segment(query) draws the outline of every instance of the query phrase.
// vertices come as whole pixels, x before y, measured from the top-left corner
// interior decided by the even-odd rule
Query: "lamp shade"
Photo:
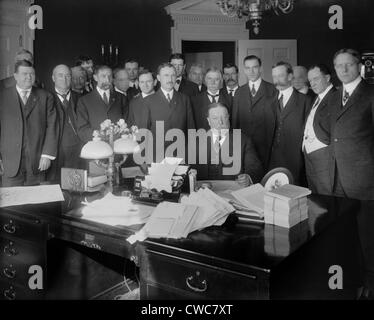
[[[81,152],[80,157],[85,159],[94,160],[106,159],[113,155],[113,151],[110,145],[104,141],[103,141],[98,137],[94,137],[93,140],[86,143],[81,150]]]
[[[121,138],[114,141],[114,153],[119,154],[132,154],[140,151],[140,148],[137,142],[132,135],[122,135]]]

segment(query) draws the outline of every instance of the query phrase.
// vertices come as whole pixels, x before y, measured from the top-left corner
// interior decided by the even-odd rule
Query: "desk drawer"
[[[0,237],[0,260],[2,264],[11,264],[15,266],[22,265],[30,266],[36,264],[42,264],[45,260],[45,251],[43,247],[35,246],[27,242],[5,238]]]
[[[0,236],[5,236],[15,238],[20,238],[29,241],[35,241],[39,242],[44,240],[48,237],[47,226],[37,219],[33,218],[27,219],[18,217],[15,215],[1,213],[0,218]]]
[[[147,249],[144,257],[143,255],[141,266],[141,275],[149,286],[159,285],[164,290],[175,291],[179,296],[183,296],[184,291],[189,298],[204,299],[258,299],[265,298],[260,295],[262,281],[258,279],[257,275],[252,275],[240,273],[225,269],[184,259],[155,252]],[[165,297],[153,296],[147,296],[148,299],[162,299]]]
[[[19,286],[21,285],[11,284],[0,280],[0,300],[30,300],[43,299],[44,297],[44,290],[32,290],[27,287]]]

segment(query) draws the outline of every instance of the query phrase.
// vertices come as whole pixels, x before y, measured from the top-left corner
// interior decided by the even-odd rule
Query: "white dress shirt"
[[[215,103],[213,102],[217,103],[219,99],[219,91],[215,92],[217,93],[212,93],[211,91],[207,90],[207,94],[209,99],[211,103]],[[213,96],[215,96],[214,98],[214,102],[213,100]]]
[[[358,76],[356,79],[351,82],[347,84],[343,84],[343,93],[344,95],[344,91],[348,92],[349,96],[351,96],[353,92],[362,80],[361,76]]]
[[[106,90],[103,90],[97,86],[96,88],[102,99],[104,100],[103,95],[104,95],[104,91],[105,92],[109,102],[110,100],[110,89]]]
[[[257,91],[258,91],[262,81],[261,77],[259,78],[254,82],[253,83],[250,79],[248,83],[250,91],[252,91],[253,84],[257,93]]]
[[[279,92],[278,97],[278,101],[283,94],[283,99],[282,97],[283,103],[283,107],[285,107],[289,100],[292,94],[294,89],[293,88],[292,86],[284,90],[280,91]]]
[[[174,88],[177,92],[178,91],[182,80],[182,79],[181,75],[180,77],[176,78],[176,80]],[[178,81],[179,79],[179,83],[178,85]]]
[[[61,92],[56,88],[55,89],[55,90],[59,99],[61,102],[62,104],[63,102],[63,95],[65,95],[65,94]],[[70,101],[70,95],[71,97],[70,91],[69,89],[67,96],[66,94],[66,100],[69,101]]]
[[[228,134],[229,130],[230,129],[221,129],[220,136],[217,131],[218,130],[212,129],[212,133],[213,143],[214,144],[216,143],[217,139],[219,139],[219,143],[222,148],[222,146]]]
[[[308,154],[314,151],[327,147],[327,145],[320,141],[316,136],[313,125],[316,112],[322,100],[326,95],[333,87],[331,83],[323,92],[318,95],[319,100],[318,104],[314,105],[309,114],[306,123],[305,127],[304,134],[302,149],[303,150]]]
[[[161,87],[161,91],[162,91],[166,99],[168,99],[167,96],[168,93],[170,97],[170,101],[172,100],[173,96],[174,90],[169,91],[169,92],[165,90]]]
[[[236,92],[236,91],[239,87],[240,86],[233,87],[235,88],[230,88],[227,86],[226,85],[226,89],[229,95],[231,94],[230,91],[232,91],[232,96],[234,96]]]
[[[132,81],[131,79],[129,82],[129,87],[135,88],[138,89],[138,80]]]

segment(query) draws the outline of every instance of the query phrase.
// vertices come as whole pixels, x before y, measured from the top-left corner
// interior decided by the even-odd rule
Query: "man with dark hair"
[[[87,81],[85,86],[85,90],[88,92],[91,92],[95,86],[93,79],[94,67],[93,59],[89,56],[85,55],[81,55],[77,58],[76,65],[76,66],[80,66],[85,69],[85,70],[87,74]]]
[[[163,160],[164,152],[171,143],[171,142],[165,140],[165,135],[161,136],[156,136],[156,122],[163,125],[165,134],[171,129],[180,129],[187,138],[188,129],[194,129],[195,125],[190,100],[185,94],[179,92],[174,89],[176,78],[176,72],[174,66],[169,63],[163,63],[158,68],[157,78],[160,84],[160,88],[156,93],[151,95],[144,100],[145,108],[145,118],[146,128],[151,131],[154,139],[165,141],[164,150],[156,150],[156,143],[153,141],[153,146],[154,156],[156,156],[156,161]],[[157,154],[157,151],[162,152]]]
[[[197,142],[196,162],[197,176],[199,180],[237,180],[242,187],[247,187],[251,182],[256,183],[262,179],[264,173],[261,163],[253,146],[251,139],[240,133],[237,135],[230,129],[229,112],[227,108],[224,104],[215,102],[208,105],[205,109],[205,114],[211,135],[207,140],[206,153],[207,151],[207,159],[200,159],[199,148],[200,139]],[[230,174],[225,174],[224,167],[235,167],[237,171]],[[237,162],[238,166],[233,164]]]
[[[224,65],[223,70],[223,75],[224,83],[223,90],[226,90],[227,94],[231,97],[232,101],[238,88],[239,88],[238,84],[238,80],[239,74],[238,68],[235,64],[229,63],[228,63]]]
[[[308,95],[312,100],[315,98],[315,94],[312,89],[309,88],[309,85],[307,73],[307,69],[303,66],[293,66],[293,87],[301,93]]]
[[[204,78],[204,71],[202,65],[198,63],[193,63],[190,67],[190,69],[188,75],[188,80],[197,84],[199,89],[199,93],[206,91],[206,86],[203,82]]]
[[[135,125],[139,128],[146,128],[147,124],[145,122],[146,117],[144,113],[145,113],[146,109],[145,110],[144,102],[145,98],[155,93],[154,88],[157,81],[154,76],[152,72],[146,69],[141,70],[138,75],[139,82],[139,86],[141,93],[135,96],[130,102],[129,108],[129,112],[128,125],[130,126]]]
[[[304,158],[302,152],[302,145],[305,121],[311,106],[311,101],[309,97],[300,93],[292,87],[292,81],[293,77],[291,64],[284,62],[279,62],[273,66],[272,73],[274,84],[279,91],[278,96],[274,98],[271,106],[274,113],[276,121],[270,129],[273,133],[273,140],[269,165],[269,170],[279,167],[285,167],[292,173],[294,180],[294,184],[299,185],[306,185]]]
[[[303,145],[302,148],[304,152],[306,174],[307,178],[308,186],[313,193],[322,194],[332,194],[332,190],[329,177],[330,147],[330,125],[331,109],[328,105],[328,101],[331,96],[336,90],[331,83],[331,74],[327,66],[320,64],[310,66],[308,73],[308,77],[312,90],[317,96],[313,102],[312,107],[307,119],[304,131]]]
[[[82,143],[77,133],[76,116],[76,111],[79,95],[71,90],[71,70],[65,65],[58,65],[53,70],[52,79],[54,83],[54,103],[57,113],[60,131],[59,130],[58,152],[57,157],[52,166],[49,180],[59,182],[60,178],[60,171],[62,167],[73,168],[80,168],[85,165],[80,157],[80,154]]]
[[[117,68],[113,70],[113,86],[115,91],[125,96],[127,96],[127,91],[129,88],[129,75],[126,69],[124,68]]]
[[[197,95],[199,93],[199,89],[197,85],[194,83],[188,80],[184,77],[186,64],[185,66],[185,58],[183,54],[179,53],[175,53],[171,55],[169,59],[169,63],[173,65],[176,71],[176,79],[174,89],[179,92],[185,94],[190,97]]]
[[[77,124],[78,134],[81,140],[85,143],[92,139],[93,130],[100,130],[100,125],[104,120],[109,119],[113,122],[117,122],[120,118],[126,119],[128,115],[128,109],[126,97],[115,91],[111,90],[112,86],[112,71],[110,67],[104,65],[100,66],[96,66],[93,77],[97,84],[96,88],[88,94],[79,98],[77,109]]]
[[[138,84],[139,65],[138,61],[137,61],[133,59],[129,59],[125,61],[125,68],[128,74],[129,78],[129,87],[127,91],[128,100],[131,101],[131,99],[135,96],[140,93],[139,82]]]
[[[276,90],[273,84],[264,81],[261,77],[262,70],[261,59],[253,55],[251,55],[244,58],[243,63],[244,71],[249,83],[242,86],[236,91],[233,103],[232,114],[232,122],[233,128],[241,129],[245,134],[251,138],[264,168],[267,169],[270,154],[272,137],[267,129],[273,127],[275,122],[274,114],[270,108],[270,101],[276,94]]]
[[[26,60],[16,62],[14,77],[17,83],[12,87],[3,89],[0,96],[0,170],[3,174],[2,181],[2,187],[10,186],[37,185],[45,181],[45,174],[50,167],[52,161],[56,158],[58,141],[58,126],[55,108],[53,104],[53,96],[45,90],[39,88],[33,87],[35,79],[35,72],[32,63]]]
[[[71,84],[71,91],[75,92],[79,97],[88,93],[86,90],[87,77],[87,73],[85,69],[80,66],[75,66],[71,68],[71,77],[72,75]]]
[[[231,107],[231,103],[230,98],[224,90],[220,89],[222,85],[222,74],[220,70],[216,68],[211,68],[207,70],[205,77],[205,82],[207,86],[207,91],[201,93],[191,98],[192,106],[194,114],[196,129],[203,129],[208,130],[210,129],[209,124],[205,115],[206,113],[206,109],[211,103],[215,103],[219,102],[225,105],[228,109],[230,114]]]

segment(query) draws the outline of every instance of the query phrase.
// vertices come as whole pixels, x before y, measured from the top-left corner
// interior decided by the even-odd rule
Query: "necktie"
[[[278,100],[279,103],[280,111],[282,111],[284,107],[283,102],[283,95],[282,93]]]
[[[316,107],[319,103],[320,102],[320,98],[318,95],[317,98],[313,104],[312,109]]]
[[[110,104],[109,103],[108,97],[105,91],[103,94],[103,99],[106,105]]]
[[[342,102],[343,106],[345,105],[349,98],[350,97],[348,92],[345,90],[344,90]]]
[[[214,144],[214,148],[217,153],[219,153],[220,147],[220,136],[217,136],[215,141]]]
[[[232,97],[234,97],[234,90],[232,89],[229,90],[229,95]]]
[[[252,96],[255,96],[256,94],[256,90],[254,84],[252,86],[251,92]]]
[[[170,95],[171,94],[167,93],[167,99],[170,104],[171,99]]]
[[[211,99],[211,101],[212,103],[217,102],[219,95],[220,94],[213,95],[209,93],[207,93],[208,95]],[[217,100],[216,98],[217,96]]]
[[[68,103],[67,96],[69,93],[68,91],[66,94],[62,94],[58,93],[63,99],[62,103],[66,109],[68,107]]]
[[[26,105],[28,98],[27,96],[28,92],[27,90],[22,90],[21,93],[21,98],[24,105]]]

